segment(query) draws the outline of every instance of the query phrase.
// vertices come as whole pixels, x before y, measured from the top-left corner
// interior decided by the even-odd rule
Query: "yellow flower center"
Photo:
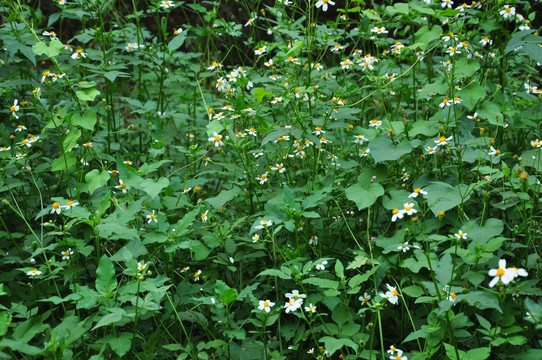
[[[443,136],[439,137],[439,142],[443,142],[447,139]]]
[[[399,213],[399,210],[397,209],[393,209],[392,213],[394,214],[394,215]]]
[[[71,206],[75,203],[74,202],[70,200],[67,202],[67,206]]]
[[[38,270],[36,269],[32,269],[31,272],[32,274],[36,274]]]
[[[55,209],[57,209],[61,206],[60,205],[58,202],[54,202],[52,206],[54,210]]]
[[[393,296],[397,296],[398,295],[398,291],[394,289],[393,291],[392,289],[392,294]]]
[[[408,211],[409,211],[413,208],[410,206],[406,206],[404,209]]]
[[[268,307],[269,306],[269,302],[268,301],[264,301],[263,304],[264,307]]]
[[[123,183],[122,183],[119,185],[121,189],[127,188],[125,187],[127,186]]]
[[[505,274],[505,270],[501,268],[498,268],[496,272],[496,275],[499,276],[503,276]]]
[[[78,49],[75,51],[79,54],[83,53],[83,50],[82,49]]]
[[[214,136],[215,141],[220,141],[221,140],[221,136],[219,135],[215,135],[217,136]]]
[[[15,110],[15,108],[16,110],[15,105],[14,105],[10,107],[10,110],[13,112],[17,111]]]
[[[449,295],[453,298],[451,299],[455,299],[457,295],[455,295],[457,294],[453,292]]]

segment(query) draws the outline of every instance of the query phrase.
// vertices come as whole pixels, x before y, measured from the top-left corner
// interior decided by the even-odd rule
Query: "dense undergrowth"
[[[542,38],[532,26],[535,14],[528,1],[413,1],[378,5],[361,1],[278,1],[272,6],[250,1],[22,1],[2,0],[1,52],[0,195],[0,358],[35,359],[322,359],[540,359],[542,318],[540,245],[541,191]],[[241,7],[243,19],[222,18],[225,8]],[[185,18],[187,23],[171,24],[173,18]]]

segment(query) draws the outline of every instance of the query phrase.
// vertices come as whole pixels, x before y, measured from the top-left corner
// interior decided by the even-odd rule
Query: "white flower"
[[[499,14],[503,16],[504,19],[509,19],[507,18],[513,19],[513,18],[515,15],[516,14],[515,7],[511,7],[508,5],[504,5],[504,9],[499,12]]]
[[[127,193],[128,188],[129,189],[124,183],[122,179],[119,179],[119,185],[114,188],[121,189],[123,193]]]
[[[368,141],[368,140],[365,136],[360,134],[361,135],[354,135],[355,139],[355,144],[362,145],[363,145],[364,141]]]
[[[418,212],[417,211],[417,210],[413,208],[415,204],[413,203],[404,203],[404,207],[403,212],[407,214],[407,215],[411,215]]]
[[[397,354],[393,356],[390,356],[390,359],[395,360],[408,360],[407,357],[408,356],[403,356],[403,351],[399,349],[397,349]]]
[[[315,4],[316,8],[318,8],[322,7],[322,9],[324,12],[328,10],[328,4],[331,5],[335,5],[335,2],[334,2],[330,0],[320,0]]]
[[[380,27],[380,28],[375,26],[375,27],[370,30],[372,32],[378,34],[384,34],[388,33],[388,29],[387,31],[385,27]]]
[[[403,244],[398,246],[397,248],[400,250],[402,250],[405,254],[409,249],[410,251],[410,249],[408,242],[406,242]]]
[[[268,313],[271,311],[271,307],[272,307],[276,304],[268,300],[259,300],[259,304],[258,308],[259,310],[263,310]]]
[[[205,212],[200,215],[201,219],[202,222],[206,222],[208,221],[208,217],[207,215],[209,210],[206,210]]]
[[[199,281],[200,279],[200,275],[201,277],[202,272],[203,271],[199,270],[193,274],[194,280],[195,281]]]
[[[37,276],[42,274],[42,272],[36,269],[31,269],[31,270],[27,272],[27,276],[34,277],[32,276]]]
[[[80,49],[76,49],[76,50],[71,56],[72,59],[78,59],[81,55],[81,57],[86,58],[87,54],[82,51],[84,50]]]
[[[65,209],[70,209],[71,207],[78,206],[79,204],[76,200],[75,202],[71,200],[67,201],[66,205],[60,206]]]
[[[69,257],[75,253],[73,251],[70,247],[68,250],[64,251],[61,252],[62,256],[63,254],[62,258],[63,260],[67,260],[71,258]]]
[[[290,293],[286,293],[285,296],[290,299],[302,299],[306,298],[306,295],[304,294],[299,293],[299,291],[297,290],[292,290],[292,292]]]
[[[160,3],[160,7],[165,8],[163,9],[167,9],[171,7],[174,7],[174,2],[172,1],[163,1]]]
[[[409,198],[415,198],[420,194],[424,195],[425,197],[428,193],[426,191],[420,188],[415,188],[413,192],[409,196]]]
[[[279,173],[283,173],[287,170],[286,169],[282,163],[279,164],[274,165],[276,166],[272,166],[269,168],[273,171],[279,171]]]
[[[307,312],[314,313],[316,312],[316,306],[314,306],[311,302],[308,307],[307,305],[305,308],[306,313]]]
[[[453,235],[459,240],[460,239],[462,239],[466,240],[467,238],[467,233],[463,233],[462,230],[459,230],[458,232]]]
[[[480,43],[484,46],[488,44],[491,45],[493,41],[487,37],[482,38],[479,42]]]
[[[488,151],[488,155],[491,156],[499,155],[501,153],[500,150],[496,149],[492,146],[490,146],[490,150]]]
[[[489,270],[488,275],[494,277],[489,284],[489,287],[493,287],[500,281],[505,285],[512,281],[515,277],[515,271],[506,268],[506,260],[500,258],[498,268]]]
[[[58,202],[54,202],[52,205],[52,209],[50,213],[50,214],[57,213],[55,214],[60,214],[61,212],[61,207],[59,203]]]
[[[138,271],[142,272],[142,271],[146,270],[146,269],[148,265],[147,263],[139,262],[138,261],[137,267]]]
[[[358,299],[363,303],[361,304],[366,304],[370,301],[371,297],[367,292],[364,292],[364,295],[359,297]]]
[[[271,102],[271,104],[276,104],[282,102],[282,97],[275,97]]]
[[[524,270],[526,269],[520,268],[511,267],[507,269],[514,274],[514,278],[515,278],[519,276],[526,277],[528,276],[528,273]]]
[[[155,214],[155,213],[154,209],[151,214],[147,215],[146,216],[147,220],[148,218],[148,223],[151,223],[153,220],[156,224],[158,222],[157,217]]]
[[[214,132],[214,135],[207,140],[213,142],[214,142],[214,146],[217,147],[223,146],[224,145],[222,141],[222,135],[217,134],[219,133]]]
[[[16,113],[18,110],[19,112],[18,99],[15,99],[13,104],[10,108],[10,112],[11,111],[13,116],[17,119],[19,119],[19,117]]]
[[[256,180],[259,180],[260,185],[262,185],[266,182],[268,181],[268,174],[266,171],[266,173],[259,175],[261,176],[256,177]]]
[[[449,141],[452,140],[452,136],[451,136],[447,138],[443,136],[441,136],[436,140],[434,140],[435,143],[440,146],[446,145],[448,140]]]
[[[293,312],[300,308],[302,305],[303,301],[302,299],[298,299],[294,300],[292,297],[288,302],[286,302],[284,307],[286,313]]]
[[[392,212],[392,222],[394,222],[398,219],[402,219],[404,216],[404,211],[402,210],[397,209],[393,209]]]
[[[265,228],[269,227],[273,225],[272,220],[268,220],[264,219],[260,221],[260,225],[255,226],[255,229],[259,230]]]
[[[384,294],[385,293],[380,293],[380,295],[382,298],[386,298],[389,302],[395,305],[398,303],[398,294],[399,294],[395,287],[390,286],[392,285],[386,284],[388,291]]]
[[[254,234],[252,237],[253,243],[256,243],[260,238],[260,236],[258,234]]]
[[[327,260],[322,260],[324,261],[318,261],[320,262],[316,265],[316,269],[319,270],[325,270],[325,265],[327,265]]]
[[[453,4],[453,1],[449,0],[442,0],[441,7],[444,8],[451,8]]]
[[[254,51],[255,55],[261,55],[265,53],[266,51],[266,46],[262,46],[264,47],[261,47]]]

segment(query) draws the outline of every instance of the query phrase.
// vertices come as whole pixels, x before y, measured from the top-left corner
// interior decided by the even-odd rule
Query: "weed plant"
[[[498,359],[540,360],[542,356],[541,224],[542,118],[542,39],[532,24],[535,19],[534,1],[421,1],[372,3],[359,0],[202,1],[2,0],[1,52],[0,195],[0,359],[381,359],[404,360],[438,359],[471,360]]]

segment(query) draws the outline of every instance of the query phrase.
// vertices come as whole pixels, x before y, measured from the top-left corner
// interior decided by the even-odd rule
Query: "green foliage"
[[[1,5],[6,16],[0,29],[3,121],[0,125],[0,358],[49,359],[358,359],[540,359],[542,319],[540,241],[542,145],[540,128],[542,40],[534,28],[536,9],[527,1],[455,3],[443,1],[366,2],[361,0],[342,2],[157,1],[127,5],[122,2],[71,0],[36,6],[8,0]]]

